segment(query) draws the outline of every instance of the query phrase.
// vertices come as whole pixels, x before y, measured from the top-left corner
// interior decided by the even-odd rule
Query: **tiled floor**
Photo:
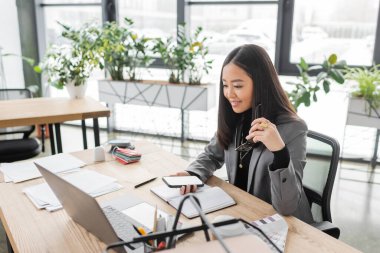
[[[332,213],[334,224],[341,228],[341,235],[340,239],[350,245],[365,252],[376,252],[380,247],[380,220],[377,216],[380,212],[380,165],[375,171],[373,179],[376,183],[372,184],[366,183],[368,176],[368,165],[366,164],[343,162],[341,168],[341,172],[338,171],[331,202]],[[109,134],[101,130],[101,143],[104,143],[110,139],[116,139],[118,138],[127,139],[133,142],[139,140],[146,140],[154,143],[166,150],[180,156],[189,161],[193,160],[204,148],[205,142],[188,141],[183,144],[177,139],[162,137],[155,137],[146,135],[114,132]],[[79,127],[62,126],[62,136],[70,136],[70,138],[63,138],[63,144],[64,152],[70,152],[83,149],[82,142],[74,142],[71,140],[81,140],[81,132]],[[4,232],[0,230],[0,253],[5,252]],[[92,131],[88,131],[88,141],[89,147],[93,147],[93,142]],[[50,150],[49,141],[47,141],[44,155],[50,154]],[[225,171],[219,170],[218,176],[225,177]],[[347,178],[359,180],[359,181],[346,180]]]

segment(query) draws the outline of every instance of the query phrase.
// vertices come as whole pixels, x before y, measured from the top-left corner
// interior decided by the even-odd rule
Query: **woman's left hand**
[[[272,152],[278,151],[284,148],[285,144],[280,135],[277,129],[276,125],[275,125],[268,120],[264,118],[259,118],[254,120],[251,124],[251,128],[250,128],[248,136],[246,136],[246,140],[251,140],[255,143],[260,141],[261,142]]]

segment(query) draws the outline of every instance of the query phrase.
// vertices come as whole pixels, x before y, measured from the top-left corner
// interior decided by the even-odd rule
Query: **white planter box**
[[[380,119],[377,115],[375,111],[372,110],[371,115],[371,116],[367,115],[369,114],[369,106],[367,102],[363,99],[350,97],[348,107],[348,111],[347,116],[346,125],[351,125],[369,127],[380,129]],[[376,110],[380,113],[380,107]],[[367,112],[366,110],[367,107]]]
[[[119,103],[140,105],[157,106],[182,109],[187,110],[197,110],[206,111],[215,106],[215,85],[190,85],[165,83],[154,81],[133,82],[125,81],[114,81],[102,80],[98,82],[99,84],[99,94],[100,100],[104,101],[110,104]]]
[[[111,110],[111,115],[108,126],[110,130],[114,128],[114,118],[112,112],[116,103],[164,107],[181,109],[182,114],[182,139],[184,139],[186,130],[184,124],[184,112],[187,111],[194,110],[207,111],[215,106],[215,99],[216,97],[214,84],[200,85],[175,84],[159,81],[143,81],[139,82],[102,80],[98,81],[99,89],[99,100],[106,102]]]
[[[348,111],[347,116],[346,125],[350,125],[367,127],[374,128],[378,129],[376,133],[373,155],[370,162],[372,170],[371,171],[371,175],[375,168],[377,163],[377,157],[378,147],[380,132],[380,118],[374,110],[371,111],[371,115],[369,115],[369,104],[363,99],[349,97]],[[376,108],[377,112],[380,113],[380,108]],[[370,177],[369,181],[373,180]]]

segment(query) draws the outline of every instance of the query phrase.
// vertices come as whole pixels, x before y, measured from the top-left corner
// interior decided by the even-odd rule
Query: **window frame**
[[[292,34],[295,0],[282,0],[279,7],[278,28],[277,41],[279,42],[276,46],[276,56],[278,52],[278,57],[275,61],[275,65],[277,70],[280,75],[291,76],[298,76],[299,74],[296,65],[290,61],[291,44],[292,40]],[[379,8],[377,16],[376,31],[375,36],[373,58],[373,63],[380,63],[380,1],[379,4]],[[358,67],[360,66],[354,65],[348,65],[351,67]],[[312,73],[316,75],[320,72],[316,71]],[[317,64],[309,64],[311,67]],[[281,46],[284,50],[279,50]],[[288,31],[285,33],[282,31]]]
[[[299,75],[296,64],[290,62],[292,34],[295,0],[268,0],[224,1],[212,1],[190,0],[177,0],[177,25],[183,23],[190,23],[190,6],[201,5],[225,5],[278,4],[276,40],[274,64],[279,74],[287,76],[295,76]],[[112,21],[118,22],[118,0],[101,0],[97,3],[53,3],[49,4],[43,3],[43,0],[35,0],[36,10],[36,22],[38,37],[38,50],[40,58],[42,58],[46,48],[44,39],[45,31],[44,32],[45,26],[43,12],[43,8],[51,6],[79,6],[101,6],[102,12],[103,22]],[[379,4],[379,10],[377,16],[377,20],[374,46],[373,59],[374,64],[380,63],[380,1]],[[160,58],[156,58],[152,65],[149,67],[158,68],[165,68],[165,65]]]

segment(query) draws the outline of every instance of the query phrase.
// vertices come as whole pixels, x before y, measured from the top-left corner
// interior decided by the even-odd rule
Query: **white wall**
[[[0,0],[0,47],[3,47],[2,53],[10,53],[14,54],[21,55],[21,51],[19,29],[18,18],[17,13],[16,0]],[[22,66],[22,61],[19,57],[9,56],[3,58],[5,75],[7,86],[9,88],[13,88],[24,87],[24,78]]]

